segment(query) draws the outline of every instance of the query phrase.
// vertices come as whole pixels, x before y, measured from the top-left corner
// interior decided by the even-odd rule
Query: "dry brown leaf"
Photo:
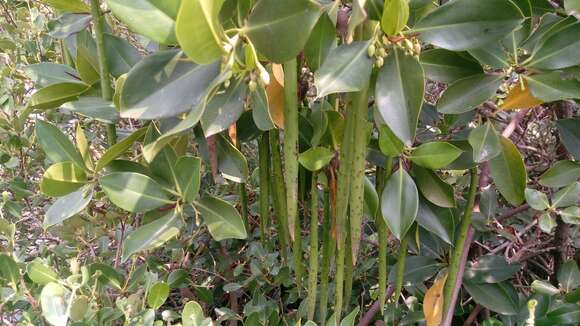
[[[270,114],[274,123],[278,128],[283,129],[284,125],[284,90],[283,86],[279,83],[277,78],[273,78],[270,82],[270,84],[266,86],[266,92],[268,100]]]
[[[274,79],[283,87],[284,87],[284,75],[283,66],[280,64],[272,64],[272,74],[274,75]]]

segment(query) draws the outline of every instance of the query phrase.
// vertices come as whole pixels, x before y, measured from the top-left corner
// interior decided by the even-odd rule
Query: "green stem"
[[[346,251],[344,273],[344,299],[343,310],[348,311],[352,294],[353,278],[354,267],[353,256],[351,253],[353,249],[352,246],[353,246],[352,242],[351,231],[353,229],[347,229],[348,233],[346,240]],[[348,223],[350,224],[350,220]]]
[[[106,101],[111,101],[113,94],[110,77],[110,72],[106,58],[102,14],[101,15],[99,0],[91,0],[91,11],[93,19],[96,39],[97,52],[98,56],[102,99]],[[107,124],[107,140],[110,147],[116,143],[116,129],[114,124]]]
[[[334,254],[335,243],[332,240],[332,218],[330,200],[330,194],[327,188],[325,192],[324,205],[323,241],[322,248],[322,257],[320,279],[319,320],[319,324],[324,325],[326,322],[328,307],[328,288],[330,273],[331,258]]]
[[[245,228],[248,233],[250,232],[250,229],[248,215],[248,198],[247,193],[246,184],[247,183],[243,182],[238,184],[239,190],[239,195],[241,216],[244,223]]]
[[[318,271],[318,258],[319,254],[318,249],[318,225],[319,221],[318,200],[317,174],[313,172],[312,176],[311,197],[310,202],[311,206],[310,219],[310,247],[308,287],[308,295],[307,299],[308,305],[308,320],[314,320],[314,317],[316,306]]]
[[[280,151],[279,134],[279,130],[275,129],[269,132],[269,138],[271,155],[272,171],[271,185],[274,211],[277,218],[277,224],[281,256],[284,263],[287,263],[287,247],[289,242],[288,227],[286,216],[286,208],[285,193],[284,178],[282,172],[282,165]]]
[[[268,229],[270,208],[269,204],[270,194],[269,184],[270,180],[270,155],[269,132],[265,131],[262,135],[259,141],[259,170],[260,192],[259,202],[260,216],[260,233],[262,244],[266,247],[268,240],[267,227]]]
[[[467,236],[471,223],[478,183],[478,179],[477,168],[472,168],[470,171],[470,184],[467,201],[462,220],[461,221],[459,232],[455,241],[452,253],[450,259],[450,265],[448,271],[448,275],[444,289],[444,313],[450,308],[449,303],[451,302],[455,285],[457,281],[457,277],[461,261],[461,257],[464,249]]]
[[[381,314],[384,314],[384,306],[386,299],[387,280],[388,276],[387,272],[387,255],[388,233],[388,228],[382,214],[380,207],[377,211],[376,221],[379,246],[378,251],[379,289],[379,301]],[[392,156],[387,158],[386,168],[377,167],[376,174],[376,188],[379,199],[381,197],[386,181],[392,170],[393,162]]]
[[[396,280],[394,295],[395,302],[397,302],[401,294],[404,277],[407,253],[408,243],[408,236],[403,236],[400,242],[399,252],[397,261]]]
[[[299,171],[298,156],[298,138],[299,134],[298,123],[298,113],[297,90],[298,79],[297,72],[297,60],[294,58],[284,64],[284,142],[283,146],[284,150],[284,165],[286,189],[286,202],[288,229],[291,231],[290,236],[293,241],[295,237],[301,236],[295,234],[295,225],[297,217],[298,199],[298,175]]]

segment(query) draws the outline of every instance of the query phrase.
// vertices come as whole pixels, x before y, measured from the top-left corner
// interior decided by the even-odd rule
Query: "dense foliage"
[[[580,245],[580,107],[580,1],[514,0],[39,0],[0,0],[0,192],[0,324],[7,325],[258,325],[370,325],[575,325],[580,324],[580,274],[577,249]]]

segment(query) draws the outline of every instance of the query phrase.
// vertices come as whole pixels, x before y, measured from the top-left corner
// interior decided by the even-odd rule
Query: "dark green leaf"
[[[422,168],[418,166],[413,166],[412,170],[418,189],[425,198],[434,204],[441,207],[455,207],[456,205],[453,191],[453,187],[441,179],[437,174],[430,170]]]
[[[540,176],[539,181],[540,184],[547,187],[563,187],[575,182],[580,178],[580,165],[578,162],[566,160],[562,160],[557,162],[545,172]]]
[[[540,211],[542,211],[550,207],[550,203],[546,194],[536,190],[527,188],[525,191],[525,195],[526,201],[533,209]]]
[[[269,105],[267,94],[263,87],[258,87],[257,91],[252,91],[250,95],[252,111],[252,116],[255,123],[258,129],[265,131],[270,130],[276,127],[270,113]]]
[[[397,137],[407,146],[411,146],[414,140],[415,135],[424,95],[424,76],[423,69],[417,59],[411,56],[406,55],[403,50],[397,47],[393,49],[391,54],[386,58],[385,62],[378,75],[375,92],[377,106],[383,119]]]
[[[493,97],[504,79],[502,75],[492,75],[480,74],[458,80],[450,85],[441,96],[437,103],[437,108],[439,112],[450,114],[458,114],[470,111]]]
[[[58,199],[50,206],[45,215],[43,226],[46,229],[54,225],[59,224],[71,217],[81,212],[91,201],[93,194],[93,190],[83,188]]]
[[[164,44],[169,44],[176,43],[175,30],[175,21],[181,0],[175,0],[171,1],[163,0],[107,0],[107,5],[116,17],[128,25],[130,29],[157,42]]]
[[[551,73],[537,74],[525,78],[525,79],[530,89],[531,94],[535,97],[546,102],[550,102],[554,101],[567,99],[580,98],[580,81],[575,79],[567,78],[564,74],[557,72],[549,72]]]
[[[97,162],[96,165],[95,171],[99,171],[102,169],[114,160],[126,152],[133,144],[135,142],[141,139],[145,134],[148,128],[141,128],[134,132],[129,136],[125,138],[116,144],[110,147],[101,157]]]
[[[204,131],[205,137],[208,137],[221,132],[225,130],[239,119],[244,110],[244,100],[246,96],[247,86],[244,80],[239,79],[234,81],[229,86],[229,87],[217,94],[209,101],[200,121]]]
[[[12,257],[2,254],[0,254],[0,266],[3,266],[0,269],[0,276],[6,280],[10,283],[11,282],[10,286],[14,289],[17,289],[19,286],[20,273],[19,268],[15,261],[14,261]]]
[[[489,0],[485,1],[473,0],[458,0],[449,2],[428,14],[415,25],[413,31],[419,33],[423,40],[439,47],[455,51],[476,48],[480,47],[495,40],[500,39],[511,32],[523,22],[523,15],[519,8],[510,1],[506,0]]]
[[[490,169],[492,177],[498,190],[507,201],[513,205],[519,205],[524,201],[525,195],[524,196],[527,180],[527,172],[522,157],[517,148],[511,141],[503,137],[501,139],[502,152],[499,155],[490,161]]]
[[[416,164],[431,169],[437,169],[442,168],[450,164],[461,155],[462,151],[458,148],[450,143],[438,141],[435,141],[423,144],[413,150],[409,157],[410,160]]]
[[[455,224],[454,209],[438,207],[429,203],[423,198],[419,201],[419,207],[417,217],[417,223],[430,232],[435,234],[442,240],[449,244],[453,243]]]
[[[415,285],[423,282],[434,276],[443,266],[433,258],[425,256],[410,256],[406,258],[405,269],[403,280],[403,285],[408,286]],[[394,283],[396,277],[397,263],[390,268],[388,280],[390,284]]]
[[[443,49],[432,49],[422,53],[420,59],[427,78],[436,81],[446,83],[451,83],[459,79],[482,73],[482,67],[475,61],[470,59],[464,54]]]
[[[556,122],[561,137],[564,144],[566,148],[576,159],[580,159],[580,118],[570,118],[568,119],[563,119]]]
[[[68,84],[73,83],[77,83],[89,87],[83,83],[78,74],[74,69],[67,65],[44,62],[41,63],[29,65],[23,68],[24,71],[29,78],[34,82],[37,87],[45,87],[54,84],[64,83]]]
[[[500,138],[490,121],[474,129],[470,132],[468,140],[473,149],[473,158],[475,162],[480,163],[485,162],[495,157],[501,153],[501,143]]]
[[[561,207],[567,207],[578,203],[578,199],[580,198],[580,183],[573,183],[568,186],[558,191],[552,198],[552,207],[560,208]]]
[[[81,156],[67,136],[62,133],[57,127],[45,121],[37,120],[35,131],[38,142],[43,149],[50,160],[55,163],[66,161],[74,162],[79,168],[84,168],[84,161]]]
[[[135,253],[156,248],[164,244],[179,233],[182,225],[182,220],[180,215],[175,211],[170,211],[164,216],[154,221],[140,227],[131,232],[124,241],[123,244],[122,261],[125,262],[129,257]]]
[[[260,0],[254,7],[243,30],[255,47],[259,53],[263,54],[267,58],[278,63],[283,63],[297,56],[299,52],[303,49],[309,37],[312,30],[316,24],[321,13],[321,7],[318,3],[308,0]]]
[[[564,304],[554,309],[547,314],[547,317],[552,325],[576,325],[580,324],[580,309],[578,309],[578,304]]]
[[[201,161],[198,157],[184,156],[179,158],[175,165],[175,170],[178,188],[183,200],[188,203],[193,203],[194,200],[198,193],[200,188],[201,170]]]
[[[119,114],[112,102],[102,100],[100,97],[82,97],[76,101],[65,103],[61,107],[87,117],[106,123],[115,124],[119,119]]]
[[[381,199],[381,208],[383,217],[392,233],[399,239],[403,238],[415,220],[418,209],[418,190],[413,180],[404,169],[401,168],[391,176],[388,180],[383,191]]]
[[[507,315],[514,315],[518,313],[519,309],[519,301],[517,293],[511,284],[507,283],[475,284],[469,282],[465,282],[464,285],[468,292],[473,298],[475,302],[495,312]]]
[[[213,238],[217,241],[221,241],[227,239],[247,239],[247,233],[244,224],[240,215],[236,209],[228,203],[218,198],[209,196],[205,196],[195,203],[195,207],[199,210],[204,222]]]
[[[87,183],[87,176],[84,170],[68,160],[64,162],[59,162],[54,164],[47,169],[43,175],[40,187],[41,192],[47,196],[58,197],[68,194],[78,189]]]
[[[480,257],[475,262],[470,262],[466,268],[464,276],[465,281],[475,284],[493,283],[497,283],[508,280],[517,272],[521,269],[521,265],[517,263],[508,264],[503,256],[491,255],[487,255]]]
[[[580,39],[578,36],[580,33],[580,21],[564,28],[553,34],[538,46],[532,54],[530,62],[525,65],[531,67],[538,69],[544,69],[551,70],[560,69],[576,65],[580,63],[580,58],[577,54],[580,50]]]
[[[107,33],[104,34],[105,48],[105,52],[107,61],[111,74],[117,78],[126,73],[141,60],[141,56],[137,49],[124,39]]]
[[[569,292],[577,288],[580,284],[580,270],[577,262],[573,260],[569,260],[560,266],[557,276],[558,281],[564,291]]]
[[[221,135],[218,135],[218,168],[222,173],[223,177],[237,183],[245,182],[249,174],[248,164],[246,158],[234,145]]]
[[[215,79],[219,72],[219,62],[208,65],[197,65],[185,59],[182,53],[176,50],[158,52],[147,57],[140,62],[130,71],[124,84],[121,96],[121,117],[144,119],[154,119],[172,117],[184,112],[191,111],[205,97],[208,86]]]
[[[330,53],[337,45],[337,41],[336,28],[330,19],[328,15],[322,15],[315,26],[305,46],[304,51],[305,58],[312,71],[317,71],[321,66]]]
[[[315,85],[317,89],[317,95],[319,99],[330,94],[344,92],[354,92],[359,91],[368,85],[370,76],[372,69],[372,61],[367,52],[368,42],[359,41],[346,45],[342,45],[330,51],[327,58],[319,69],[315,73]]]
[[[146,175],[130,172],[116,172],[104,176],[100,178],[99,183],[113,204],[121,208],[131,212],[145,212],[173,203],[169,198],[169,194],[155,181]]]

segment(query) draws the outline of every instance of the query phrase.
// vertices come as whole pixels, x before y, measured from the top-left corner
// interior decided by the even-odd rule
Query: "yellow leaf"
[[[529,88],[527,84],[524,79],[523,87],[524,85],[524,89],[522,89],[521,85],[517,85],[511,89],[507,96],[504,100],[500,107],[501,109],[506,110],[513,110],[518,109],[531,108],[539,105],[545,102],[534,97],[531,93]]]
[[[443,294],[444,285],[447,278],[447,274],[436,281],[430,289],[426,293],[424,298],[423,309],[427,325],[428,326],[439,326],[441,323],[443,315],[443,307],[444,303]]]
[[[271,80],[269,85],[266,86],[266,92],[268,100],[270,114],[274,123],[278,128],[283,129],[284,123],[284,89],[282,85],[278,82],[278,78],[276,77]],[[276,76],[275,72],[273,76]],[[283,75],[282,78],[283,81]]]

